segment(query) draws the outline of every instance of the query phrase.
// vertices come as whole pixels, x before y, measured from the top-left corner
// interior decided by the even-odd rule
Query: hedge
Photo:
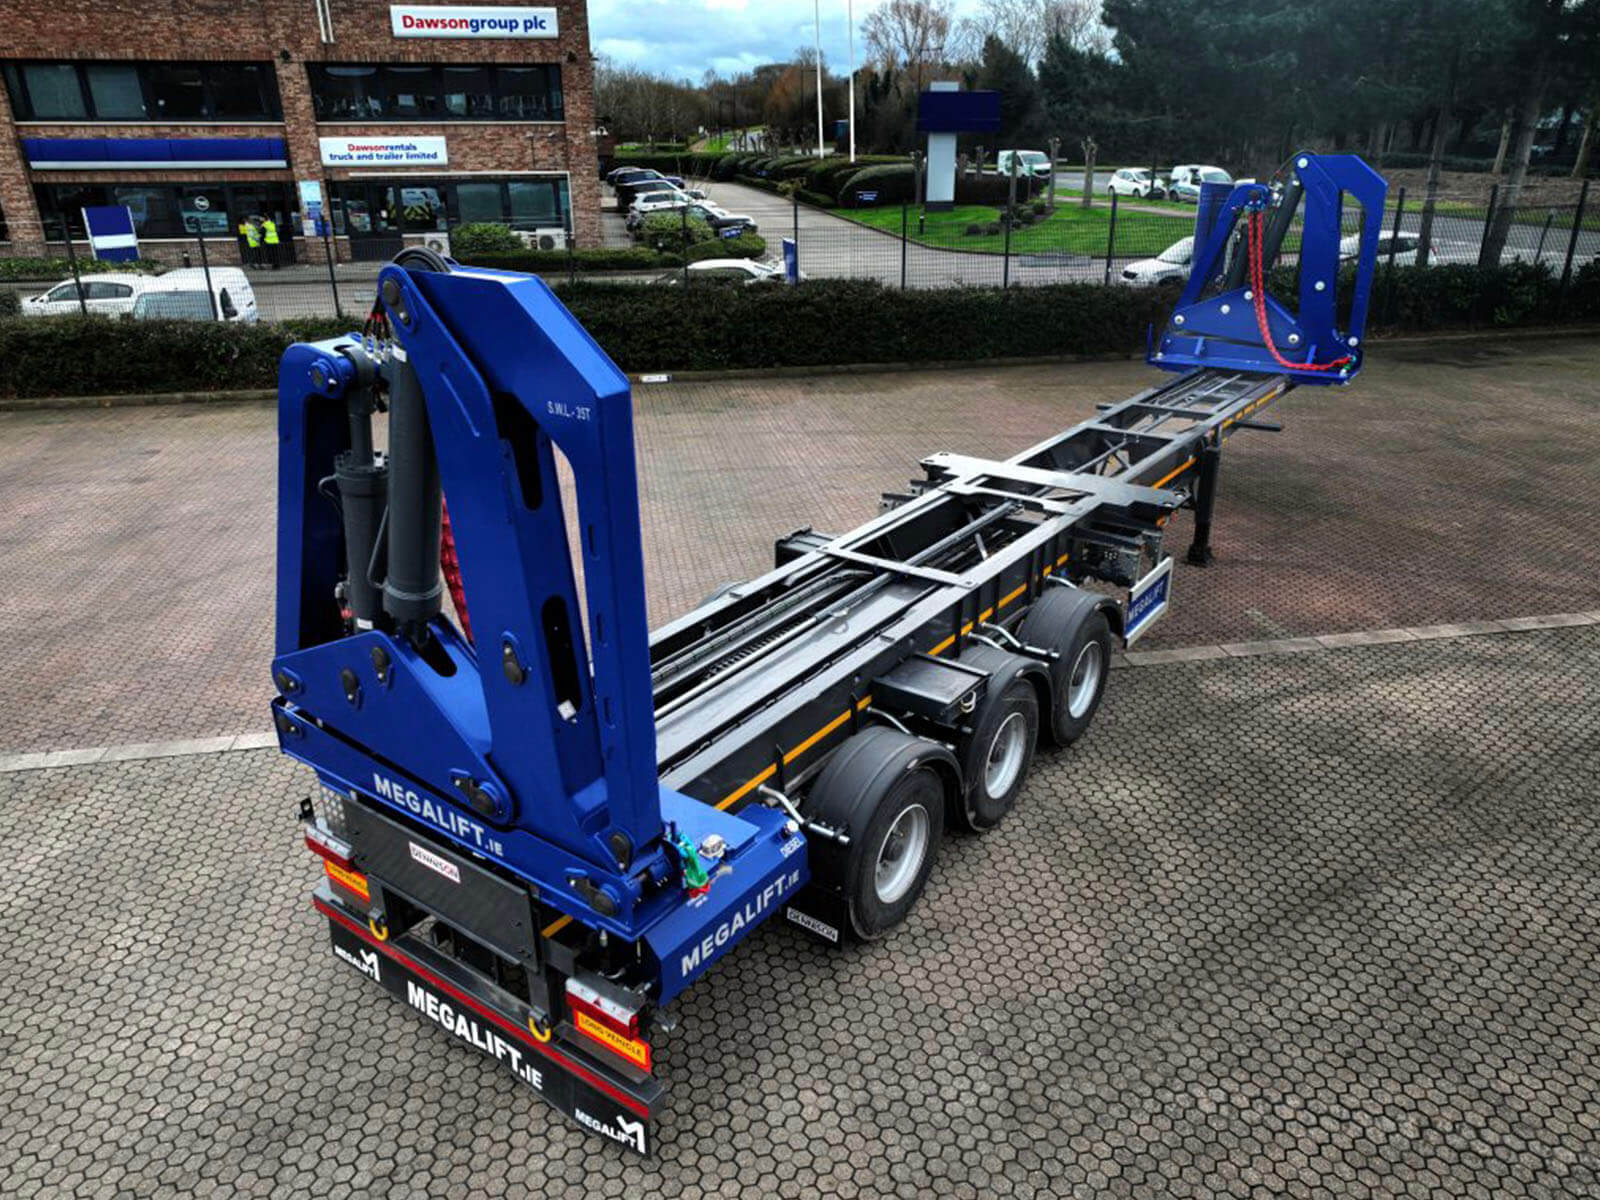
[[[739,258],[760,259],[766,254],[767,246],[765,239],[753,233],[743,233],[736,237],[728,238],[719,237],[691,246],[684,257],[690,262],[722,258]]]
[[[38,281],[57,282],[72,276],[73,261],[64,257],[24,257],[0,259],[0,279],[19,281]],[[80,257],[75,261],[79,275],[106,272],[127,272],[160,273],[168,269],[168,264],[143,259],[130,262],[119,262]]]
[[[838,194],[840,205],[852,207],[895,205],[915,200],[915,173],[911,163],[894,163],[866,167],[852,175],[840,186]],[[863,192],[876,193],[875,199],[863,202],[860,197]]]
[[[1146,326],[1163,322],[1178,291],[1174,285],[1144,289],[1084,284],[992,289],[894,290],[870,281],[822,280],[796,287],[708,288],[693,291],[584,282],[554,288],[601,346],[627,371],[678,370],[968,360],[1051,355],[1143,352]],[[17,397],[271,388],[278,358],[289,342],[332,336],[355,322],[321,317],[276,325],[129,321],[70,317],[0,319],[0,397]],[[1600,262],[1578,269],[1564,297],[1557,280],[1541,267],[1520,264],[1485,270],[1465,265],[1398,269],[1393,280],[1393,319],[1381,322],[1388,331],[1600,320]],[[1377,313],[1387,313],[1389,280],[1380,271],[1374,302]]]
[[[644,246],[622,247],[584,247],[571,250],[540,251],[524,248],[507,253],[456,255],[458,261],[465,265],[534,273],[565,273],[571,267],[580,272],[642,270],[681,264],[681,258],[675,255],[662,254]]]

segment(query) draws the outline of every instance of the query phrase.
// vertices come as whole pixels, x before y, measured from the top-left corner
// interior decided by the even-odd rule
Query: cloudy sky
[[[725,77],[764,63],[789,60],[796,47],[813,43],[813,0],[589,0],[589,12],[593,50],[620,63],[637,65],[655,72],[698,82],[708,66]],[[848,65],[848,26],[845,0],[821,0],[821,43],[826,63],[842,72]],[[862,18],[877,0],[855,0],[855,15],[858,31]],[[957,3],[958,14],[975,7],[975,0]],[[864,51],[857,33],[857,60]]]

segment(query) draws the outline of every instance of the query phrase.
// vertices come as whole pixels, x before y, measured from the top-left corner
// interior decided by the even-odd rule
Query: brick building
[[[82,239],[84,205],[128,205],[146,253],[176,252],[204,233],[222,258],[233,255],[240,221],[259,215],[273,218],[299,260],[321,260],[324,245],[306,219],[320,209],[331,226],[340,260],[388,257],[400,247],[472,221],[504,221],[549,246],[571,229],[580,245],[598,241],[599,205],[589,34],[584,3],[554,0],[554,7],[391,4],[374,0],[177,0],[161,5],[114,0],[0,0],[0,124],[0,253],[62,252],[63,227]]]

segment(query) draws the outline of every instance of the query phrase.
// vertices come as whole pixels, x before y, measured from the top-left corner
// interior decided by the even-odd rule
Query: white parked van
[[[997,173],[1003,177],[1009,177],[1015,158],[1018,177],[1030,176],[1040,179],[1049,179],[1051,172],[1050,161],[1047,155],[1037,150],[1008,150],[999,150],[997,157]]]
[[[229,322],[254,323],[259,320],[257,301],[251,284],[243,270],[236,267],[212,267],[209,271],[211,295],[207,296],[207,272],[201,268],[184,268],[156,277],[134,298],[130,314],[136,319],[166,319],[221,320]]]

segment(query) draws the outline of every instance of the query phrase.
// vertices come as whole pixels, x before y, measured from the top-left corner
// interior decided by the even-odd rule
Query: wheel
[[[1052,732],[1058,744],[1068,746],[1088,730],[1102,698],[1108,677],[1112,647],[1109,627],[1103,612],[1096,610],[1079,627],[1076,635],[1063,654],[1063,661],[1070,664],[1069,669],[1061,673],[1052,714]]]
[[[876,940],[903,920],[921,894],[933,866],[944,823],[945,801],[943,785],[932,769],[923,765],[903,774],[877,804],[862,839],[850,902],[851,929],[863,940]]]
[[[1040,723],[1039,698],[1032,681],[1020,674],[1028,660],[981,645],[973,649],[986,651],[986,662],[970,650],[961,660],[991,671],[991,690],[970,724],[971,732],[957,741],[957,754],[965,783],[964,805],[952,809],[953,824],[968,832],[981,833],[995,827],[1013,807],[1032,763]]]
[[[1057,745],[1071,745],[1087,731],[1101,702],[1108,678],[1112,649],[1112,638],[1109,624],[1096,596],[1089,592],[1061,589],[1047,592],[1033,605],[1018,633],[1024,644],[1056,651],[1056,657],[1050,664],[1051,692],[1050,731]]]
[[[854,736],[834,753],[804,804],[807,817],[848,834],[848,846],[815,834],[808,839],[814,887],[832,895],[850,930],[859,940],[876,940],[900,923],[918,900],[931,871],[943,835],[949,782],[959,774],[954,756],[942,746],[888,727],[876,726]]]

